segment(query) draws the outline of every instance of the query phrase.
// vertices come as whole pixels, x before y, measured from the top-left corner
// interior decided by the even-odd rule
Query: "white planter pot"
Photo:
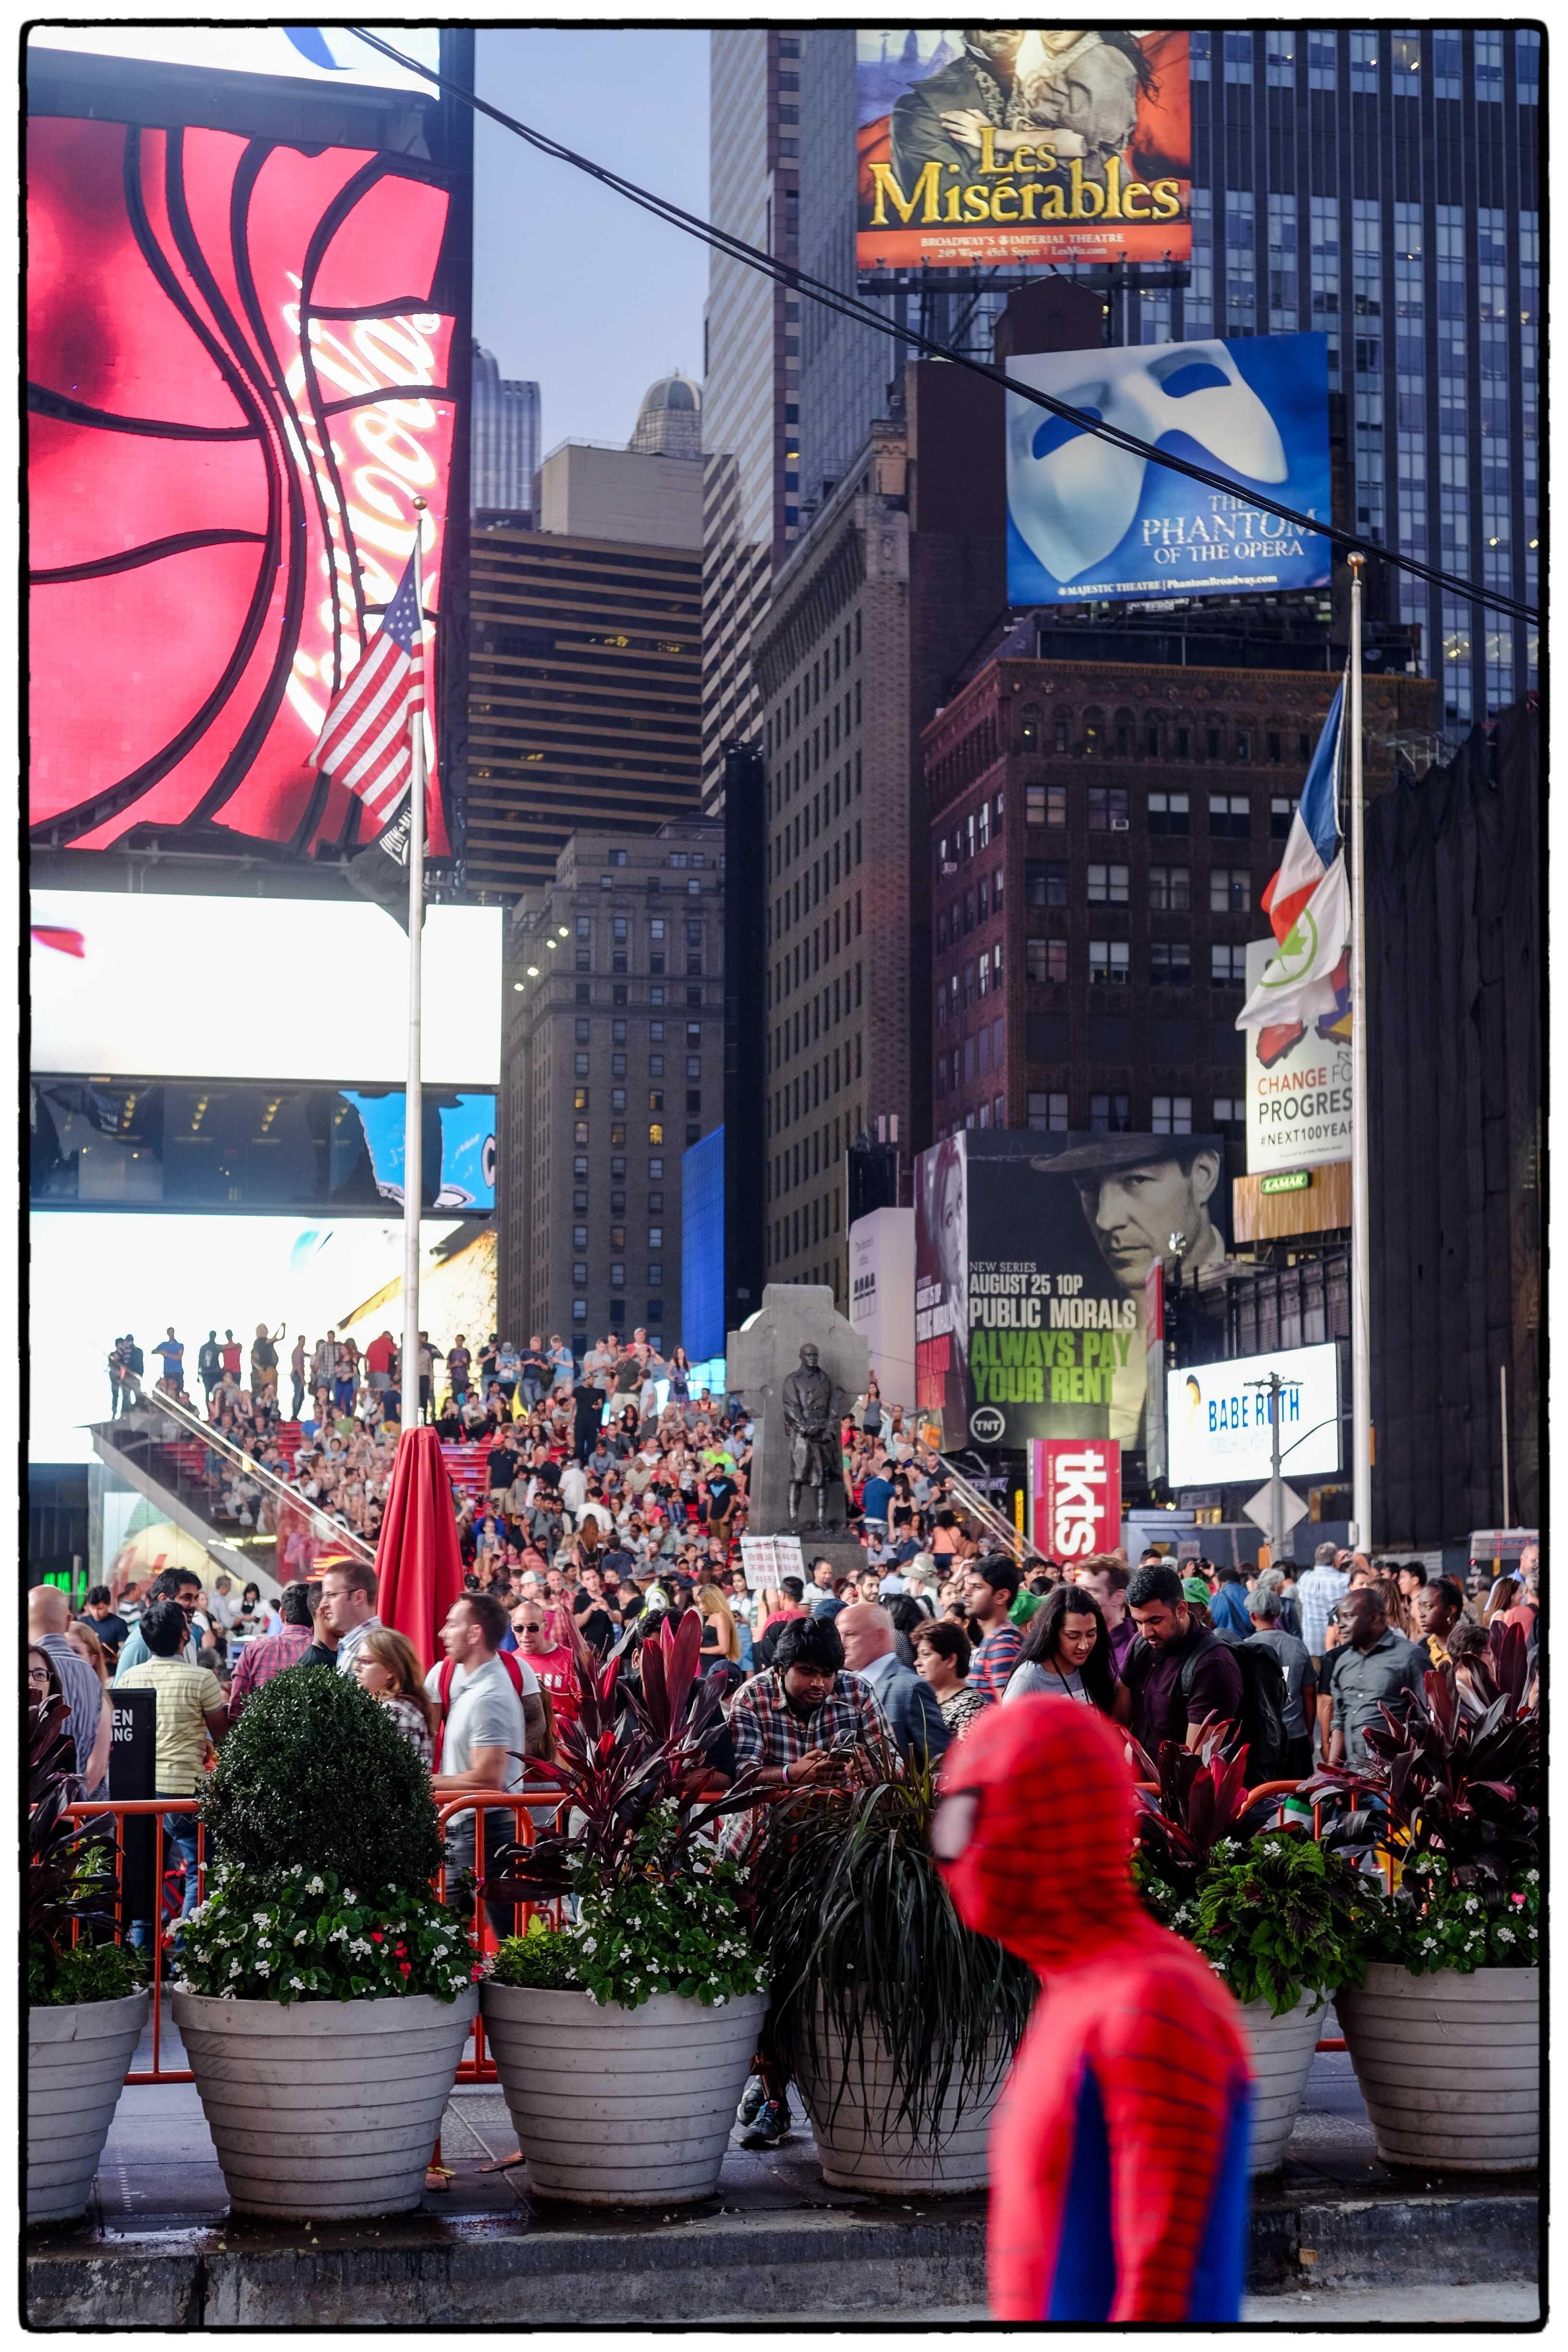
[[[416,2208],[478,2002],[477,1988],[469,1987],[449,2004],[429,1995],[282,2003],[254,2000],[232,2000],[176,1991],[172,2006],[235,2210],[272,2216],[343,2218],[396,2213]]]
[[[1539,1969],[1480,1969],[1468,1975],[1449,1970],[1417,1976],[1393,1963],[1370,1964],[1363,1990],[1342,1989],[1334,2002],[1383,2160],[1392,2165],[1497,2172],[1531,2168],[1539,2159]]]
[[[1325,2004],[1309,2015],[1315,1995],[1305,1990],[1294,2009],[1275,2017],[1267,2000],[1258,1999],[1241,2006],[1251,2048],[1254,2079],[1249,2170],[1255,2175],[1269,2171],[1281,2165],[1300,2110],[1317,2043],[1330,2011]]]
[[[76,2218],[83,2214],[128,2066],[148,2019],[151,1995],[141,1990],[117,2000],[28,2009],[26,2218],[29,2223]]]
[[[879,2032],[868,2026],[860,2051],[850,2059],[848,2084],[834,2112],[831,2093],[842,2074],[840,2037],[831,2024],[820,2027],[827,2074],[819,2078],[803,2053],[795,2076],[809,2115],[825,2179],[833,2186],[879,2194],[955,2193],[984,2188],[988,2178],[987,2142],[992,2115],[1011,2065],[1011,2053],[998,2051],[990,2081],[960,2109],[957,2081],[950,2084],[934,2132],[917,2138],[908,2120],[898,2120],[900,2095],[895,2087],[892,2064]]]
[[[708,2197],[715,2191],[739,2097],[747,2079],[768,2000],[763,1993],[733,1998],[712,2009],[679,1994],[656,1995],[638,2008],[595,2005],[585,1992],[504,1986],[488,1979],[481,1990],[485,2031],[533,2189],[542,2196],[582,2204],[662,2205]]]

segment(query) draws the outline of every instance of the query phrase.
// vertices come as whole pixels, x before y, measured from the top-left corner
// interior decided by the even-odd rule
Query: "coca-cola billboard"
[[[309,763],[327,700],[390,599],[412,547],[416,497],[426,499],[426,610],[441,612],[457,400],[453,382],[456,304],[438,300],[452,194],[439,169],[420,157],[340,146],[311,149],[225,131],[40,114],[28,123],[29,647],[30,826],[36,848],[103,851],[137,828],[205,848],[300,856],[348,852],[361,840],[359,803]],[[432,850],[447,849],[449,804],[436,818]],[[438,676],[447,647],[433,622]]]

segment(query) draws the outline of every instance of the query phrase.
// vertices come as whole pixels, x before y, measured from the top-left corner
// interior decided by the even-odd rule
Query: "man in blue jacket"
[[[932,1690],[922,1678],[900,1662],[895,1653],[893,1622],[887,1609],[875,1603],[859,1601],[843,1609],[836,1622],[843,1644],[846,1666],[862,1681],[882,1707],[901,1752],[911,1760],[934,1762],[945,1752],[952,1737]]]

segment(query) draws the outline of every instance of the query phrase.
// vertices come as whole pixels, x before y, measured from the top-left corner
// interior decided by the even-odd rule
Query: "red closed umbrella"
[[[377,1547],[378,1612],[384,1623],[403,1633],[412,1643],[425,1668],[438,1658],[437,1631],[452,1604],[464,1591],[464,1576],[451,1485],[435,1428],[420,1425],[405,1431],[399,1440],[388,1497]]]

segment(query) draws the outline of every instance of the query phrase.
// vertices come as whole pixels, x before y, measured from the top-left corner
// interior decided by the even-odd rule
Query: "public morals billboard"
[[[1181,1234],[1180,1255],[1191,1272],[1223,1263],[1224,1144],[1213,1137],[1058,1134],[990,1129],[963,1131],[919,1155],[916,1190],[916,1408],[941,1415],[944,1447],[1019,1448],[1035,1440],[1115,1437],[1130,1452],[1143,1448],[1146,1353],[1143,1322],[1146,1272]]]
[[[1331,579],[1331,544],[1324,536],[1284,522],[1269,498],[1312,517],[1331,518],[1326,336],[1308,333],[1018,356],[1007,364],[1012,377],[1152,444],[1241,480],[1239,494],[1222,493],[1108,442],[1009,391],[1005,398],[1008,595],[1013,605],[1297,590],[1323,585]]]
[[[1186,31],[1131,32],[1111,28],[952,30],[926,27],[858,32],[858,269],[1184,259],[1191,252],[1191,126]]]

